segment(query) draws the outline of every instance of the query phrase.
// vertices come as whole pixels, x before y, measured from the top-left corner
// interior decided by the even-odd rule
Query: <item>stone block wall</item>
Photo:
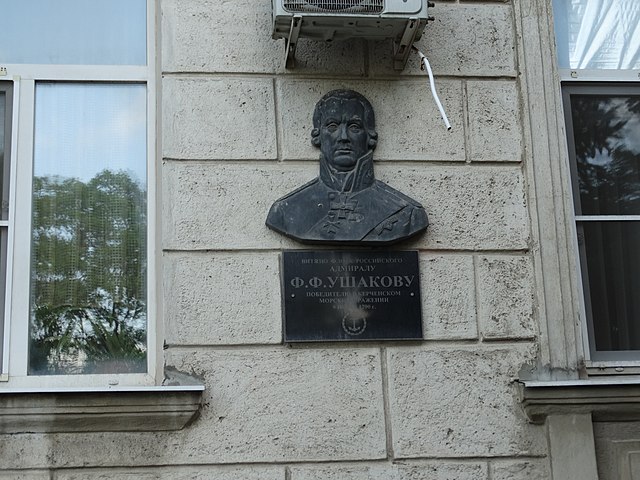
[[[528,424],[520,405],[514,380],[523,364],[534,362],[540,349],[527,182],[527,147],[523,129],[514,1],[439,1],[419,47],[430,58],[453,131],[445,130],[416,55],[402,73],[393,72],[390,43],[356,40],[328,45],[299,40],[297,69],[286,71],[282,65],[284,42],[272,40],[270,0],[161,0],[162,121],[161,204],[165,365],[201,377],[207,386],[201,418],[183,431],[162,433],[21,434],[0,442],[1,478],[79,480],[117,479],[326,480],[493,480],[549,478],[545,427]],[[271,202],[316,176],[318,151],[310,145],[311,116],[316,100],[333,88],[354,88],[369,98],[375,108],[380,142],[375,153],[377,177],[423,203],[431,221],[427,234],[397,248],[420,250],[425,341],[283,346],[279,274],[279,251],[302,246],[265,228],[264,221]]]

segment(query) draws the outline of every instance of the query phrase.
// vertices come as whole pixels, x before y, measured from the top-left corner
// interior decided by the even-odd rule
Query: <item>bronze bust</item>
[[[366,245],[382,245],[398,242],[423,232],[428,226],[427,214],[421,204],[375,178],[373,168],[373,152],[377,143],[374,112],[370,103],[363,95],[351,90],[335,90],[324,95],[316,105],[313,116],[312,144],[320,148],[320,176],[273,203],[265,223],[271,229],[305,243],[322,243]]]

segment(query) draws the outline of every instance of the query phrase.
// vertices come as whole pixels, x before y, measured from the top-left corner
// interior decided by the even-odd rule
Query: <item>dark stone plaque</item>
[[[422,328],[418,256],[416,251],[295,251],[283,251],[282,268],[285,342],[399,340],[423,339]]]

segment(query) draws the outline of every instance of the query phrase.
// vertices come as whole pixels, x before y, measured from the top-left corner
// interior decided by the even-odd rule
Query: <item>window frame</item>
[[[9,350],[9,335],[6,334],[5,321],[6,316],[5,309],[8,300],[9,272],[7,259],[11,257],[11,251],[9,247],[11,246],[9,230],[10,230],[9,220],[0,220],[0,227],[7,230],[6,237],[7,243],[6,256],[0,255],[0,288],[2,288],[0,306],[0,381],[6,381],[8,377],[4,367],[8,364]],[[12,82],[4,80],[0,80],[0,91],[4,94],[5,99],[4,138],[4,157],[3,188],[7,188],[10,196],[11,192],[11,183],[12,161],[13,157],[12,150],[13,141],[12,136],[13,130],[12,126],[13,118],[13,86]],[[2,241],[2,234],[0,234],[0,241]]]
[[[589,95],[640,95],[640,82],[630,82],[621,79],[630,77],[629,71],[621,71],[626,73],[614,82],[609,79],[611,72],[601,76],[600,81],[576,81],[576,76],[571,75],[571,80],[564,80],[561,85],[561,89],[568,151],[569,167],[571,174],[573,226],[575,230],[574,243],[578,258],[577,266],[579,275],[581,280],[578,284],[581,300],[580,305],[582,321],[582,339],[586,366],[598,369],[605,367],[621,367],[625,366],[640,367],[640,350],[596,350],[595,330],[591,304],[592,300],[589,283],[589,275],[586,267],[587,261],[585,248],[580,243],[579,239],[582,234],[582,225],[586,222],[596,222],[615,221],[640,223],[640,215],[585,215],[577,213],[577,208],[580,204],[576,155],[570,98],[572,94]],[[593,73],[590,78],[597,77]]]
[[[0,389],[31,388],[100,387],[117,388],[117,386],[158,384],[159,362],[159,340],[158,328],[161,324],[159,302],[159,261],[157,253],[159,224],[157,159],[159,132],[157,113],[158,97],[157,32],[158,16],[155,0],[146,0],[146,25],[147,65],[100,65],[0,64],[8,73],[2,80],[12,83],[13,89],[11,147],[11,172],[8,252],[2,371],[0,373]],[[128,374],[28,375],[30,270],[24,263],[29,264],[31,246],[32,185],[34,142],[35,90],[38,81],[60,82],[146,84],[147,140],[147,235],[147,373]]]

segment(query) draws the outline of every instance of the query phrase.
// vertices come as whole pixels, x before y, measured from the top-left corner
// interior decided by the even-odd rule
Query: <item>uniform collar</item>
[[[355,168],[348,172],[340,172],[330,165],[322,153],[320,156],[320,180],[331,189],[346,193],[350,193],[366,189],[372,185],[375,181],[373,167],[373,151],[369,151],[357,160]]]

